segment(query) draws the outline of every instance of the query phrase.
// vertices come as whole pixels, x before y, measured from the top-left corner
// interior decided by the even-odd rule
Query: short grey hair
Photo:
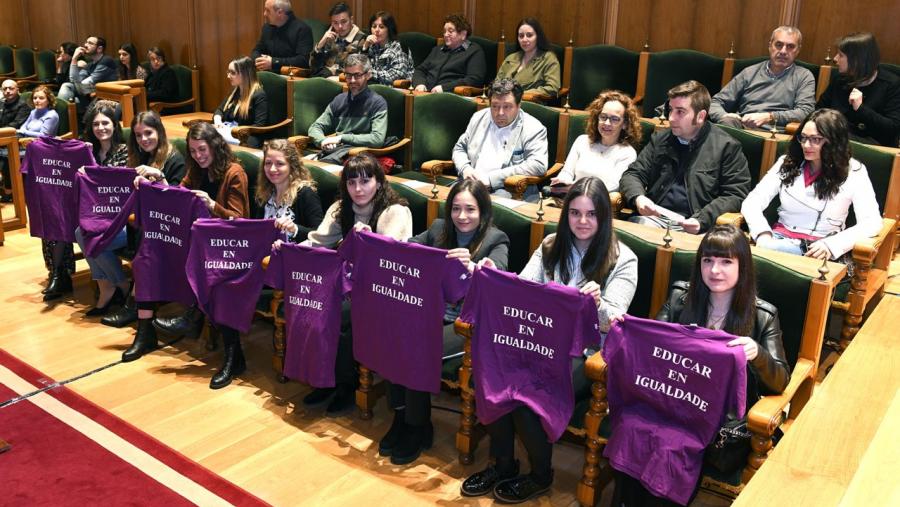
[[[291,0],[273,0],[273,6],[275,9],[282,10],[288,12],[292,12],[292,7]]]
[[[354,53],[348,56],[347,56],[343,63],[343,68],[346,68],[356,66],[360,66],[363,68],[363,72],[370,72],[371,68],[370,62],[367,56],[363,54],[359,53]]]
[[[774,29],[770,37],[770,43],[774,41],[775,37],[778,32],[783,32],[789,35],[797,34],[797,40],[798,48],[802,43],[802,34],[799,28],[789,25],[783,25]]]

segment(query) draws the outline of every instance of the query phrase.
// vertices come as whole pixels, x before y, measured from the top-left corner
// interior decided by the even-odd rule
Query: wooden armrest
[[[96,91],[94,95],[97,93],[126,94],[129,94],[132,89],[132,87],[120,84],[117,82],[107,82],[103,83],[98,83],[95,89]]]
[[[892,219],[883,218],[881,228],[877,235],[857,241],[854,245],[852,252],[853,259],[855,264],[863,263],[870,265],[874,260],[885,241],[894,231],[896,227],[896,221]]]
[[[584,369],[586,377],[595,382],[601,380],[605,377],[607,366],[607,364],[602,356],[601,352],[597,351],[586,360]]]
[[[439,176],[444,174],[449,170],[455,170],[455,167],[452,161],[433,160],[424,162],[421,167],[421,172],[427,175],[434,180]]]
[[[264,270],[266,270],[270,264],[271,256],[267,255],[262,259],[262,263],[261,264]]]
[[[622,210],[624,206],[624,199],[622,193],[618,192],[610,192],[609,197],[612,209],[614,214],[618,214]]]
[[[176,102],[150,102],[148,106],[150,109],[159,114],[163,109],[170,108],[174,108],[186,106],[193,104],[195,101],[194,97],[184,101]]]
[[[638,105],[642,104],[644,99],[644,95],[640,95],[635,97],[632,99],[633,104]]]
[[[484,92],[484,88],[480,87],[466,86],[457,86],[452,90],[455,94],[468,97],[475,97],[479,96]]]
[[[24,82],[32,82],[32,81],[37,79],[37,75],[35,74],[31,74],[33,75],[25,76],[20,78],[16,78],[15,80],[17,84],[18,85],[19,85]]]
[[[17,132],[15,128],[9,127],[0,127],[0,137],[11,137],[15,138],[17,134]]]
[[[60,139],[69,140],[69,139],[73,139],[75,138],[75,134],[73,132],[69,132],[67,133],[57,137]]]
[[[567,87],[561,87],[559,91],[558,96],[561,98],[567,97],[569,93],[570,89]]]
[[[800,122],[792,122],[785,125],[785,134],[792,135],[797,132],[800,126]]]
[[[732,225],[740,229],[744,222],[744,218],[741,213],[727,212],[729,213],[724,213],[719,216],[716,221],[716,225]]]
[[[780,423],[785,409],[804,382],[814,382],[815,367],[812,361],[800,357],[793,369],[790,382],[782,394],[776,395],[764,396],[751,407],[747,414],[748,428],[754,433],[772,436]]]
[[[546,104],[556,98],[548,94],[533,92],[529,92],[523,94],[522,100],[535,103]]]
[[[457,318],[454,322],[454,330],[456,334],[465,338],[471,338],[472,332],[472,324],[464,322]]]
[[[28,137],[24,138],[19,138],[18,141],[19,146],[24,149],[25,148],[32,142],[36,140],[36,138],[32,137]]]
[[[311,70],[306,68],[291,66],[282,66],[280,70],[280,74],[285,75],[290,77],[301,78],[308,78],[311,74]]]
[[[298,152],[303,153],[312,142],[312,138],[309,136],[299,135],[287,137],[288,142],[294,145],[298,151]]]
[[[401,149],[408,145],[411,141],[409,138],[402,138],[399,142],[392,145],[380,148],[366,147],[356,147],[351,149],[348,154],[350,156],[354,156],[365,152],[377,156],[385,156]]]
[[[411,86],[411,80],[407,79],[398,79],[393,81],[392,85],[394,88],[398,88],[407,89]]]
[[[286,119],[276,124],[265,126],[240,126],[232,128],[231,132],[232,136],[239,140],[241,145],[243,146],[251,135],[270,133],[284,127],[291,125],[293,122],[293,118],[286,118]]]

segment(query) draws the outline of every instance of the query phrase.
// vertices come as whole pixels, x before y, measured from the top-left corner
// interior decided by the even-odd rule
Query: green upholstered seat
[[[518,273],[524,268],[532,253],[530,246],[531,218],[498,204],[493,203],[494,226],[506,233],[510,240],[508,266],[508,271]]]
[[[413,235],[418,234],[426,230],[427,210],[427,205],[428,197],[409,187],[401,183],[391,183],[392,188],[402,197],[407,200],[408,206],[412,214],[413,222]]]
[[[795,64],[801,67],[808,69],[812,74],[817,86],[818,84],[819,77],[821,65],[811,63],[800,60],[795,60]]]
[[[584,113],[579,113],[569,112],[569,122],[566,143],[566,155],[567,155],[575,141],[580,136],[586,134],[586,129],[590,114]]]
[[[25,47],[14,49],[14,57],[15,79],[35,78],[35,61],[34,52],[31,48]]]
[[[431,35],[419,32],[402,32],[397,37],[403,49],[411,52],[413,60],[414,66],[420,65],[427,57],[430,52],[437,44],[437,39]]]
[[[430,180],[419,173],[422,163],[433,160],[451,160],[453,147],[466,128],[471,117],[477,111],[475,102],[453,94],[451,93],[418,95],[414,99],[412,133],[412,162],[407,171],[397,176],[426,181]]]
[[[485,79],[482,85],[486,85],[490,83],[495,79],[497,70],[500,62],[498,62],[498,52],[499,42],[479,36],[474,35],[469,37],[469,40],[481,46],[485,55]]]
[[[534,102],[523,101],[520,106],[524,111],[533,116],[545,126],[547,130],[548,150],[548,168],[553,165],[557,158],[557,140],[559,136],[559,124],[560,110],[542,105]]]
[[[394,137],[399,141],[405,137],[406,99],[406,92],[398,89],[383,85],[373,84],[368,86],[376,93],[383,97],[387,103],[388,109],[388,117],[387,134],[388,138]],[[403,151],[399,150],[392,153],[391,155],[397,163],[402,163],[403,159]]]
[[[311,165],[306,165],[316,183],[316,189],[322,204],[323,210],[326,210],[339,196],[339,191],[338,187],[340,183],[339,175],[332,173],[317,166]]]
[[[748,132],[742,129],[738,129],[723,125],[715,125],[730,135],[741,144],[743,154],[747,158],[751,179],[751,187],[755,187],[758,182],[761,169],[768,171],[768,167],[763,168],[762,166],[765,138]]]
[[[178,90],[176,98],[174,102],[185,102],[193,99],[194,102],[188,104],[175,107],[167,107],[161,110],[161,114],[168,115],[186,113],[197,110],[197,102],[200,98],[193,95],[192,71],[189,67],[178,64],[170,64],[169,66],[175,74],[178,86]],[[268,96],[267,90],[267,101],[272,99]],[[270,116],[270,124],[274,122]],[[272,114],[272,109],[270,105],[270,115]]]
[[[329,25],[317,19],[311,18],[302,18],[301,20],[309,26],[311,31],[312,38],[313,44],[319,43],[318,42],[329,28]]]
[[[650,121],[640,119],[640,124],[642,136],[639,145],[636,150],[639,152],[648,144],[652,136],[656,129],[656,124]]]
[[[685,49],[676,50],[664,51],[650,54],[648,62],[645,91],[642,109],[644,117],[656,116],[655,109],[666,102],[668,90],[677,85],[690,80],[695,80],[705,85],[711,96],[721,89],[721,81],[724,63],[723,59],[701,52]]]
[[[47,83],[53,80],[56,72],[55,67],[55,60],[56,56],[53,51],[45,50],[38,52],[36,56],[35,71],[37,81],[43,83]]]
[[[893,167],[896,155],[858,142],[850,141],[852,156],[866,166],[868,176],[872,184],[879,210],[884,214],[885,209],[888,199],[888,194]],[[851,212],[847,218],[847,228],[855,224],[855,215]],[[890,216],[882,215],[888,218],[898,218],[895,216]]]
[[[889,63],[879,63],[879,71],[887,71],[892,73],[898,77],[900,77],[900,65]],[[834,73],[831,78],[834,79]]]
[[[295,81],[293,85],[293,135],[308,135],[309,128],[326,109],[330,102],[343,90],[340,84],[324,78],[317,77]]]
[[[620,242],[629,247],[634,253],[638,260],[638,277],[636,291],[629,307],[628,314],[644,318],[651,318],[655,316],[649,315],[657,250],[657,245],[640,237],[625,231],[617,230],[616,234]]]
[[[268,125],[274,125],[283,121],[288,118],[287,99],[287,78],[284,76],[265,71],[257,72],[258,79],[266,94],[268,110]],[[282,138],[289,136],[290,130],[286,127],[260,136],[264,139]],[[179,91],[182,85],[179,82]]]
[[[14,72],[14,63],[13,50],[10,46],[4,45],[0,45],[0,76],[11,76]]]
[[[742,71],[746,68],[761,62],[770,59],[765,56],[760,56],[758,57],[747,58],[739,59],[735,59],[733,70],[733,76],[736,76]]]
[[[607,45],[593,45],[593,46],[573,48],[572,67],[569,100],[571,107],[578,109],[585,109],[601,90],[612,89],[619,90],[633,96],[636,90],[639,58],[639,53],[615,46]]]
[[[256,216],[259,211],[259,204],[256,202],[255,195],[257,187],[259,173],[261,169],[261,158],[254,153],[242,150],[234,150],[234,154],[247,175],[248,182],[249,216],[252,217]]]

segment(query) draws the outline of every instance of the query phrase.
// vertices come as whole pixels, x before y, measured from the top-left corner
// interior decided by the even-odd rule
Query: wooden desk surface
[[[900,368],[900,332],[900,296],[886,296],[879,304],[783,439],[734,503],[735,507],[765,505],[855,506],[900,505],[900,441],[895,433],[900,427]]]

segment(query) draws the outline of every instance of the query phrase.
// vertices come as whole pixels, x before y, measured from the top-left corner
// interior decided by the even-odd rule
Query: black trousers
[[[342,305],[341,314],[341,325],[335,365],[335,378],[337,387],[347,388],[355,390],[358,386],[359,380],[359,376],[353,354],[353,347],[351,317],[350,309],[351,305],[349,301],[344,301]]]
[[[679,507],[681,504],[667,499],[655,496],[642,485],[640,481],[620,471],[613,470],[615,488],[614,489],[612,507]],[[693,501],[699,489],[699,481],[698,481],[688,505]]]
[[[490,454],[495,460],[498,467],[502,469],[512,466],[514,459],[515,435],[519,436],[527,452],[532,477],[538,482],[543,484],[552,481],[552,443],[548,441],[548,437],[542,426],[539,417],[527,407],[521,406],[486,426],[490,438]]]

